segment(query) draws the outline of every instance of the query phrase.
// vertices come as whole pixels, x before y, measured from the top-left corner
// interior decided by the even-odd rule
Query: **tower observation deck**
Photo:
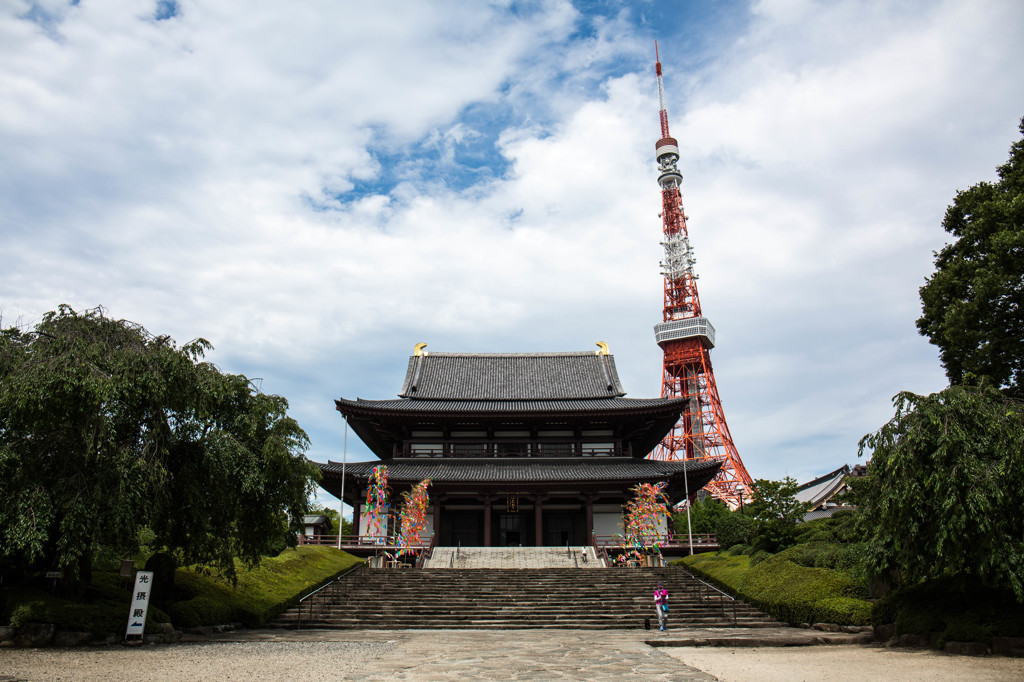
[[[752,497],[752,480],[740,458],[727,425],[712,368],[710,353],[715,344],[715,329],[702,312],[697,286],[696,261],[690,241],[680,190],[682,175],[677,166],[680,154],[677,140],[670,136],[662,76],[662,67],[659,56],[656,63],[661,138],[655,143],[662,199],[664,258],[660,265],[664,280],[664,300],[663,321],[654,327],[656,341],[663,350],[662,398],[686,398],[682,412],[676,424],[651,454],[651,459],[666,460],[712,459],[722,462],[718,475],[705,487],[711,494],[734,509]]]

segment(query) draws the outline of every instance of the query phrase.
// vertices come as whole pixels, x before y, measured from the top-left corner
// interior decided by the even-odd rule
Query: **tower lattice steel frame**
[[[723,462],[718,476],[705,487],[714,496],[735,509],[745,500],[751,500],[752,480],[741,460],[726,422],[713,372],[709,350],[715,346],[715,331],[709,320],[702,314],[694,268],[695,263],[679,188],[683,178],[677,166],[679,156],[678,142],[670,136],[662,76],[662,67],[656,46],[656,68],[661,139],[656,142],[656,156],[659,167],[659,182],[662,192],[662,204],[664,260],[661,265],[664,282],[664,301],[663,322],[655,326],[655,339],[664,352],[661,396],[666,397],[683,397],[688,399],[677,423],[651,455],[652,459],[672,460],[713,458]]]

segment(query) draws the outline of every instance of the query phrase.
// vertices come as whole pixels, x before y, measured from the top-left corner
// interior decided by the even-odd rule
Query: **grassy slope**
[[[777,618],[791,623],[812,622],[827,622],[855,625],[864,625],[870,622],[871,604],[862,598],[863,587],[846,573],[829,569],[800,566],[786,559],[784,553],[769,558],[752,566],[750,557],[745,555],[699,554],[676,561],[702,577],[720,586]]]
[[[248,570],[240,564],[236,566],[238,580],[235,586],[225,579],[191,568],[179,569],[176,578],[177,587],[193,594],[191,599],[177,602],[169,607],[168,611],[172,621],[178,628],[238,621],[250,627],[259,626],[295,603],[303,595],[324,582],[362,561],[347,553],[331,547],[317,546],[303,546],[283,551],[278,557],[264,559],[255,569]]]
[[[266,558],[252,571],[238,565],[238,583],[233,588],[229,581],[193,568],[179,569],[176,577],[177,587],[186,599],[164,605],[168,613],[151,604],[147,621],[147,631],[151,631],[153,622],[168,622],[168,615],[177,628],[239,621],[250,626],[258,626],[296,602],[303,594],[362,560],[331,547],[305,546],[286,550],[277,557]],[[78,602],[62,599],[45,590],[25,587],[11,587],[0,590],[0,622],[20,626],[28,622],[54,622],[62,630],[123,634],[127,618],[130,593],[129,587],[122,587],[115,571],[97,571],[84,599]]]

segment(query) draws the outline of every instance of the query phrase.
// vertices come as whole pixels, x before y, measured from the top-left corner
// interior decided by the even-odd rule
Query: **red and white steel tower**
[[[697,288],[697,276],[694,271],[695,260],[690,242],[680,191],[682,176],[676,165],[679,157],[678,143],[669,133],[660,59],[655,46],[661,139],[656,142],[656,157],[659,167],[659,182],[662,192],[662,204],[664,260],[661,264],[664,281],[664,302],[663,321],[654,328],[656,341],[663,350],[662,397],[682,397],[687,399],[679,420],[651,455],[653,459],[670,460],[712,458],[723,462],[717,477],[706,486],[711,494],[735,509],[745,500],[751,500],[752,481],[739,456],[726,422],[712,368],[709,351],[714,347],[715,331],[709,320],[703,316]]]

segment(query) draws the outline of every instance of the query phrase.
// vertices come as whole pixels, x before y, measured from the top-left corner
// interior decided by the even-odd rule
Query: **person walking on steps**
[[[660,631],[667,631],[666,622],[668,608],[668,592],[664,587],[662,582],[659,581],[654,592],[654,601],[657,614]]]

